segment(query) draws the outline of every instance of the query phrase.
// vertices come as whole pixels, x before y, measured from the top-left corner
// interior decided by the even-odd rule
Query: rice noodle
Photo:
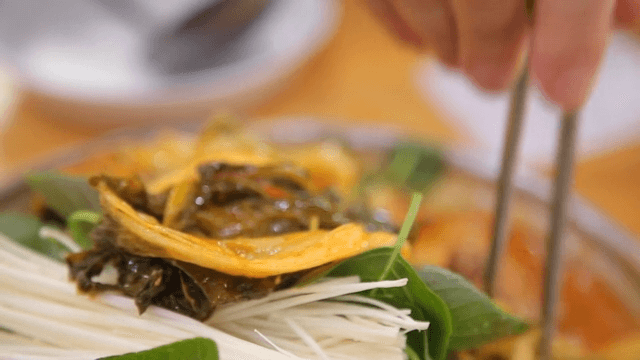
[[[403,359],[407,331],[426,330],[429,324],[411,319],[409,310],[398,309],[379,301],[352,294],[371,289],[405,286],[407,279],[366,283],[361,283],[358,277],[350,277],[331,279],[302,287],[278,291],[260,299],[220,306],[209,320],[203,323],[168,310],[152,306],[144,314],[138,315],[133,299],[107,293],[92,298],[77,294],[75,286],[66,279],[66,266],[20,246],[0,234],[0,327],[12,332],[0,331],[0,358],[23,359],[93,359],[104,356],[142,350],[193,337],[211,338],[217,343],[221,359],[282,359],[303,358],[328,359]]]

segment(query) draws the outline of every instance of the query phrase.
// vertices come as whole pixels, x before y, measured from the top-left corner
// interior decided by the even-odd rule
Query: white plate
[[[205,70],[183,75],[169,75],[156,70],[147,59],[147,35],[142,27],[131,26],[92,1],[84,0],[59,0],[55,1],[22,0],[0,2],[0,56],[25,88],[56,98],[97,105],[147,108],[159,105],[179,105],[221,101],[239,102],[269,91],[276,83],[292,73],[300,63],[311,56],[333,33],[339,19],[339,7],[336,0],[274,0],[234,46],[233,60]]]

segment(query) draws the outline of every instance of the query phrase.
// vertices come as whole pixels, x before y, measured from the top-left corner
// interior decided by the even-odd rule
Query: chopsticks
[[[563,114],[559,142],[559,147],[556,160],[556,174],[553,193],[549,236],[547,244],[547,255],[545,267],[545,275],[543,292],[542,321],[542,337],[540,347],[540,359],[545,360],[552,358],[551,347],[552,339],[555,327],[555,318],[561,283],[563,244],[563,233],[571,187],[577,130],[577,112],[567,112]]]
[[[528,58],[512,92],[507,128],[505,136],[501,169],[497,185],[497,196],[492,235],[493,233],[493,239],[485,272],[484,279],[484,290],[490,297],[494,297],[495,287],[495,279],[499,270],[499,259],[503,256],[505,239],[507,234],[507,226],[514,168],[515,168],[522,125],[524,114],[529,75],[528,68]]]
[[[556,171],[550,217],[550,226],[547,240],[541,321],[542,335],[539,351],[541,360],[548,360],[552,358],[551,348],[555,325],[556,306],[559,297],[562,273],[563,236],[566,219],[567,205],[570,195],[574,158],[578,112],[565,112],[562,117],[558,151],[556,158]],[[503,150],[501,168],[497,186],[497,193],[493,229],[493,238],[484,278],[484,288],[488,295],[493,297],[495,290],[495,280],[499,270],[500,260],[503,254],[508,231],[509,207],[521,131],[525,108],[529,73],[528,58],[512,93],[508,123]]]

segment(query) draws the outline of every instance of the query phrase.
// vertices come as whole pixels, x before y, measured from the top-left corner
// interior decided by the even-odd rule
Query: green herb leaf
[[[44,196],[46,203],[57,213],[62,217],[66,218],[76,211],[81,210],[91,210],[97,212],[101,212],[97,190],[89,185],[86,178],[66,175],[58,172],[47,171],[31,173],[26,176],[26,181],[32,190]]]
[[[527,330],[528,326],[524,321],[505,312],[496,306],[488,296],[478,290],[469,282],[461,276],[444,269],[432,266],[425,266],[417,272],[420,277],[447,305],[452,318],[453,330],[449,345],[451,349],[458,350],[470,349],[506,336],[521,334]]]
[[[405,350],[408,360],[421,360],[421,357],[410,347],[405,348]],[[430,360],[429,356],[425,359]],[[428,355],[428,353],[425,354]]]
[[[430,326],[426,333],[415,331],[408,334],[407,346],[423,359],[431,358],[437,360],[444,359],[448,348],[449,338],[452,332],[452,324],[449,310],[443,300],[427,287],[415,270],[399,255],[392,263],[386,280],[407,278],[408,282],[406,286],[400,288],[380,289],[373,296],[371,291],[364,293],[364,295],[380,300],[399,308],[410,309],[412,318],[421,321],[430,321]],[[325,275],[329,277],[340,277],[358,275],[363,282],[378,281],[394,251],[392,247],[385,247],[372,250],[341,262]]]
[[[63,245],[53,241],[42,239],[39,235],[40,228],[45,225],[37,217],[15,213],[8,212],[6,213],[0,213],[0,233],[15,241],[21,245],[59,261],[64,261],[65,255],[68,251]]]
[[[85,249],[91,248],[93,244],[89,237],[89,234],[93,229],[101,220],[101,215],[95,212],[86,210],[81,210],[75,212],[67,218],[67,227],[73,238],[76,243]]]
[[[392,152],[392,159],[387,170],[387,176],[393,182],[404,185],[412,191],[426,192],[434,183],[437,178],[442,174],[446,167],[445,163],[440,152],[436,149],[427,147],[416,143],[404,143],[397,146]]]
[[[158,347],[150,350],[140,352],[102,358],[102,360],[148,360],[171,359],[207,360],[218,360],[218,350],[214,341],[204,338],[193,338]]]
[[[415,221],[423,196],[421,192],[415,192],[412,197],[409,209],[405,218],[394,246],[394,250],[389,259],[380,276],[379,280],[386,279],[388,275],[406,240]]]

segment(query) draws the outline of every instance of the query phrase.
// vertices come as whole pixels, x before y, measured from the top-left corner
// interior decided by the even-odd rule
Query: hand
[[[497,91],[505,89],[514,79],[517,65],[524,47],[530,44],[530,68],[532,79],[549,99],[566,110],[576,109],[585,101],[593,85],[595,76],[609,38],[614,26],[629,27],[640,22],[640,0],[536,0],[532,24],[527,17],[525,9],[525,0],[369,0],[371,7],[390,29],[404,40],[423,49],[432,49],[441,61],[451,67],[462,70],[479,86],[487,90]]]

